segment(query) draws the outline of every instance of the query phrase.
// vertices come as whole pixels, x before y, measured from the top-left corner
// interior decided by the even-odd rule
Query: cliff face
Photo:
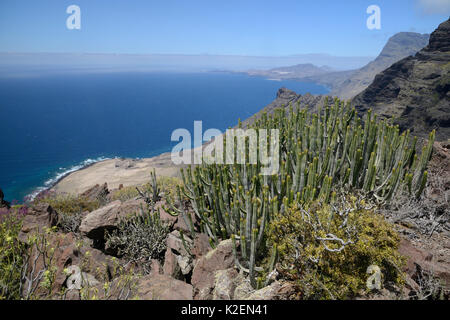
[[[342,99],[350,99],[368,87],[372,82],[376,75],[400,60],[404,58],[415,54],[427,45],[429,39],[429,35],[409,32],[400,32],[390,38],[380,54],[376,59],[360,69],[352,71],[335,72],[324,75],[312,76],[309,80],[319,82],[332,88],[331,95],[336,96]]]
[[[430,130],[437,129],[437,140],[445,140],[450,138],[450,19],[443,23],[432,34],[428,45],[414,56],[408,57],[396,63],[376,76],[372,84],[352,100],[352,104],[361,112],[366,112],[370,107],[377,113],[385,117],[395,117],[395,121],[403,130],[410,129],[415,136],[427,137]]]

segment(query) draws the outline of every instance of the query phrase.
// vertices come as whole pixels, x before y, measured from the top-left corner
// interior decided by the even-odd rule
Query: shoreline
[[[126,186],[141,185],[150,181],[150,173],[155,168],[157,176],[168,176],[172,177],[179,176],[179,170],[182,166],[173,164],[171,160],[171,153],[167,152],[150,158],[114,158],[106,159],[89,164],[83,167],[68,173],[61,177],[47,189],[40,192],[51,191],[64,194],[79,194],[98,184],[100,185],[106,183],[110,190],[119,188],[120,185]]]
[[[43,184],[45,185],[48,181],[55,180],[51,182],[50,182],[48,186],[35,188],[37,189],[36,190],[26,196],[25,199],[28,203],[28,201],[32,201],[39,196],[55,187],[58,183],[64,179],[69,175],[78,171],[80,171],[88,168],[98,163],[113,159],[119,159],[117,158],[104,158],[100,160],[94,160],[89,163],[88,163],[77,169],[72,170],[70,169],[63,172],[58,178],[58,174],[57,173],[57,178],[48,180]],[[78,166],[76,164],[73,168]],[[83,162],[85,162],[90,159],[88,159]]]
[[[62,194],[80,194],[84,192],[97,184],[101,185],[107,183],[109,190],[118,189],[121,184],[123,187],[141,185],[149,182],[151,178],[150,174],[154,169],[157,176],[172,177],[181,177],[180,173],[180,169],[188,165],[183,164],[177,165],[172,162],[172,152],[165,152],[156,156],[148,158],[119,158],[119,157],[107,159],[93,163],[65,175],[50,187],[47,190]],[[192,160],[195,155],[195,149],[191,149],[182,152],[189,152]],[[209,141],[198,148],[203,148],[211,142]]]

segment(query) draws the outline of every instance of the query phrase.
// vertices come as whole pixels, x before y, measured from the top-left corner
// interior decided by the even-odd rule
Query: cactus
[[[153,203],[155,203],[160,200],[160,188],[159,188],[157,183],[156,172],[154,168],[153,172],[150,173],[151,177],[151,181],[150,183],[152,195],[152,199]]]
[[[137,186],[136,189],[141,198],[143,198],[153,213],[155,204],[161,199],[160,194],[161,190],[158,186],[155,168],[150,174],[151,178],[150,185],[151,192],[145,191],[141,191]]]
[[[272,115],[264,113],[249,127],[255,129],[278,129],[280,133],[280,165],[278,174],[267,176],[260,175],[262,164],[206,164],[181,170],[184,185],[179,191],[179,203],[184,198],[189,199],[201,231],[209,235],[213,244],[217,244],[221,239],[233,238],[237,266],[249,274],[252,285],[257,286],[257,272],[270,271],[256,266],[261,249],[266,248],[267,227],[273,216],[296,203],[304,203],[317,200],[328,203],[336,198],[336,191],[345,190],[350,191],[359,190],[380,203],[387,203],[401,190],[407,190],[411,195],[420,196],[425,186],[427,176],[426,167],[431,155],[435,132],[430,133],[430,138],[420,157],[416,155],[415,147],[416,139],[411,140],[409,131],[400,134],[399,127],[393,125],[387,120],[379,121],[369,110],[363,122],[355,110],[348,105],[336,99],[333,106],[326,100],[323,110],[311,115],[298,105],[295,111],[293,107],[276,109]],[[178,208],[169,201],[171,209],[169,213],[182,216],[194,234],[192,220],[183,207]],[[224,144],[237,143],[224,138]]]

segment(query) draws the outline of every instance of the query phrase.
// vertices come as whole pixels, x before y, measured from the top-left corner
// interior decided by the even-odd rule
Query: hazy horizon
[[[30,73],[55,71],[79,72],[160,71],[194,72],[213,71],[247,71],[253,69],[261,70],[310,63],[319,67],[326,66],[337,71],[359,69],[377,57],[390,37],[400,32],[432,33],[450,12],[450,6],[439,0],[400,0],[396,1],[380,0],[375,1],[349,0],[344,4],[322,0],[312,2],[293,0],[274,1],[268,0],[262,2],[254,0],[241,1],[233,0],[221,3],[204,0],[194,0],[188,3],[181,0],[166,2],[142,0],[131,1],[83,0],[62,0],[58,1],[42,0],[35,2],[20,0],[1,0],[0,5],[0,72],[21,71],[14,76],[24,75],[24,71]],[[368,26],[374,7],[378,8],[380,25],[373,28]]]
[[[94,53],[18,53],[0,52],[0,69],[5,77],[9,71],[16,74],[19,70],[31,73],[42,71],[79,72],[83,71],[100,72],[138,71],[142,72],[149,71],[203,72],[214,71],[246,71],[252,69],[266,69],[301,64],[312,64],[320,67],[325,66],[337,71],[355,69],[359,68],[376,58],[374,57],[354,57],[334,56],[326,54],[312,54],[281,56],[205,55],[175,54],[116,54]]]

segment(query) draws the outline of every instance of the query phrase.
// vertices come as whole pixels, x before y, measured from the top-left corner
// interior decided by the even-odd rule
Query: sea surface
[[[203,120],[203,130],[215,128],[223,131],[236,124],[238,118],[244,120],[260,110],[276,98],[277,90],[282,86],[301,94],[307,93],[318,94],[328,93],[327,89],[317,84],[292,81],[274,81],[237,74],[217,73],[197,73],[193,74],[157,73],[56,74],[46,73],[38,76],[0,77],[0,187],[5,192],[5,199],[22,201],[26,196],[49,187],[64,175],[100,160],[118,157],[144,158],[154,156],[171,150],[177,143],[170,141],[172,131],[178,128],[185,128],[192,132],[194,120]]]

